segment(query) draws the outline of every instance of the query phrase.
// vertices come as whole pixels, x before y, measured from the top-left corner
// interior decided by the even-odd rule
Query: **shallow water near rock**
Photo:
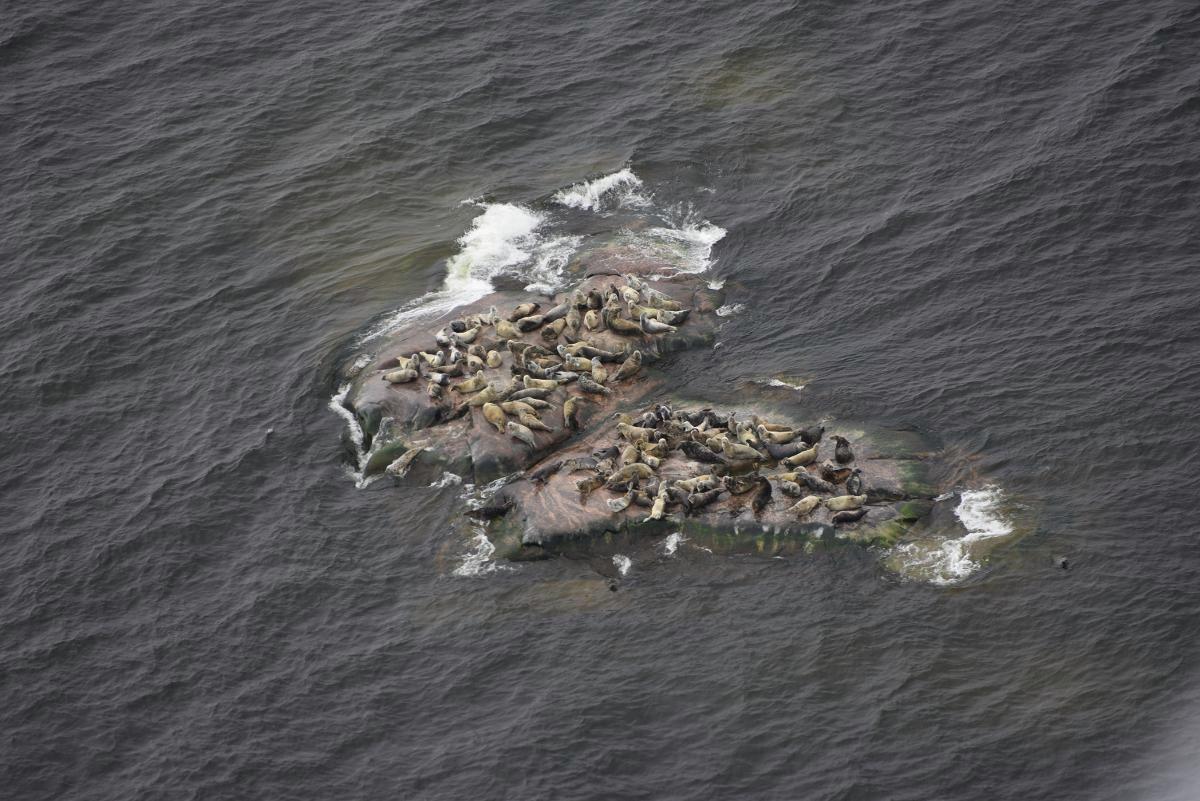
[[[406,4],[102,5],[54,2],[12,7],[0,28],[6,191],[0,194],[2,469],[0,473],[0,706],[5,732],[0,784],[10,799],[315,798],[1191,799],[1196,793],[1198,552],[1195,546],[1198,242],[1199,13],[1189,4],[756,4],[671,11],[648,5]],[[676,395],[724,405],[759,396],[849,427],[910,432],[938,453],[940,511],[907,551],[826,540],[792,550],[720,547],[681,527],[535,562],[507,562],[468,508],[495,489],[429,464],[404,483],[364,475],[366,441],[334,410],[343,372],[399,328],[493,291],[551,293],[569,279],[566,266],[599,243],[691,273],[727,296],[716,339],[656,364]]]

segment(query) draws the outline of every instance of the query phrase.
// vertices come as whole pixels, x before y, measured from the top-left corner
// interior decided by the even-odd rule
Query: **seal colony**
[[[674,403],[666,381],[652,366],[667,354],[714,341],[725,296],[692,273],[665,274],[659,261],[616,258],[603,249],[575,287],[546,300],[500,291],[426,324],[396,332],[376,360],[355,375],[346,402],[363,431],[364,474],[385,472],[398,480],[448,470],[482,485],[503,478],[505,486],[471,514],[488,521],[499,555],[524,560],[671,527],[704,534],[734,547],[750,536],[749,549],[778,551],[829,534],[865,542],[893,542],[930,511],[932,494],[920,459],[889,454],[813,423],[801,424],[741,408],[722,410]]]

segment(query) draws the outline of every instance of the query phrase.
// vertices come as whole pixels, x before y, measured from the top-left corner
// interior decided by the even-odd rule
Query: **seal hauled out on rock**
[[[840,464],[847,464],[855,459],[848,440],[843,437],[835,435],[833,438],[836,444],[835,451],[835,460]]]

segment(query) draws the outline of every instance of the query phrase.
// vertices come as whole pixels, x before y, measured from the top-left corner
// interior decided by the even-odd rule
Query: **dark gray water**
[[[1196,536],[1200,162],[1200,13],[1194,3],[726,3],[679,9],[648,4],[252,3],[224,8],[188,1],[172,4],[17,3],[0,14],[0,271],[0,532],[0,789],[11,799],[314,798],[1192,799],[1200,796],[1200,694],[1196,646],[1200,559]],[[328,410],[334,367],[376,322],[440,287],[483,198],[551,216],[555,191],[630,168],[664,219],[722,227],[709,270],[745,310],[728,318],[719,352],[682,354],[667,369],[687,389],[703,392],[777,374],[805,376],[809,395],[834,417],[884,420],[930,433],[1031,514],[1032,530],[950,587],[904,577],[871,552],[848,548],[785,560],[709,556],[694,548],[635,563],[616,594],[586,563],[564,559],[456,576],[474,546],[454,516],[459,489],[356,487],[346,471],[342,421]]]

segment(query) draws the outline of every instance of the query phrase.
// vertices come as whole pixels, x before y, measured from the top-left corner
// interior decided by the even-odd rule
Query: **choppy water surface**
[[[0,139],[8,181],[0,200],[0,366],[4,380],[0,485],[0,687],[5,735],[0,782],[10,798],[914,798],[1192,799],[1196,794],[1198,565],[1196,541],[1197,253],[1200,13],[1190,4],[733,4],[675,13],[652,5],[368,4],[343,9],[271,3],[224,9],[187,3],[16,7],[0,21]],[[497,564],[484,533],[456,513],[488,492],[448,474],[421,488],[363,481],[351,427],[337,414],[335,366],[368,352],[387,330],[498,286],[559,287],[566,262],[598,237],[615,237],[724,284],[729,300],[718,349],[680,354],[666,367],[684,394],[709,397],[750,385],[796,394],[838,421],[879,421],[926,436],[952,457],[957,533],[883,553],[844,547],[786,559],[720,556],[677,534],[613,557]]]

